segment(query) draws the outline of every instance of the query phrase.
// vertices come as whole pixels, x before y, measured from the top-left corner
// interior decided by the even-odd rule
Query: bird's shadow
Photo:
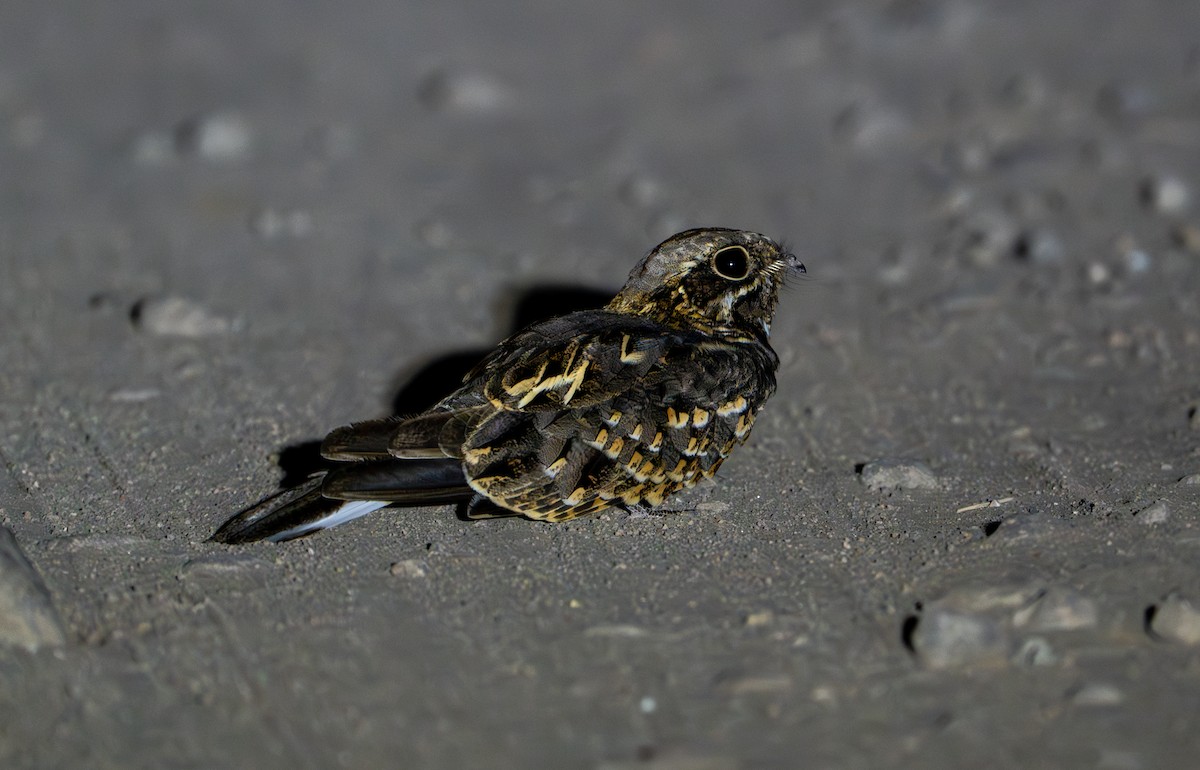
[[[392,416],[409,416],[425,411],[462,385],[464,376],[489,353],[490,349],[453,351],[437,357],[414,369],[400,370],[395,379],[394,394],[390,402]],[[508,336],[540,321],[575,311],[601,308],[611,299],[612,293],[578,286],[544,285],[522,290],[500,308],[498,315],[509,315]],[[329,468],[331,463],[320,455],[321,440],[311,440],[283,446],[278,452],[278,465],[283,472],[279,487],[284,489],[298,485],[315,473]]]

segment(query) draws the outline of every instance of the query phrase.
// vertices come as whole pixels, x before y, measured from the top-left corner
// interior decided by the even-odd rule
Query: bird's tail
[[[430,505],[467,500],[474,494],[467,484],[459,460],[442,459],[438,460],[366,461],[352,463],[315,475],[299,486],[284,490],[264,499],[230,518],[211,536],[210,540],[228,544],[240,544],[263,540],[279,542],[299,537],[353,520],[393,503],[407,506]]]
[[[387,501],[349,501],[325,497],[321,492],[326,475],[322,472],[299,486],[281,491],[262,500],[229,519],[211,536],[210,540],[228,544],[240,544],[264,540],[280,542],[304,535],[317,530],[332,527],[367,514],[387,505]]]

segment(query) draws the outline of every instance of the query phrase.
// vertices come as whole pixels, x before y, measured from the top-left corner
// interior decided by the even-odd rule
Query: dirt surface
[[[979,1],[673,3],[565,7],[559,3],[6,1],[0,12],[0,492],[0,706],[0,767],[111,767],[1050,768],[1187,768],[1200,756],[1200,27],[1195,0]],[[610,294],[645,250],[673,231],[699,225],[741,227],[787,240],[810,270],[784,297],[772,340],[782,359],[779,391],[717,483],[681,498],[663,515],[610,514],[559,526],[512,519],[464,523],[448,508],[385,512],[292,544],[225,547],[204,542],[229,515],[306,469],[312,441],[346,421],[423,407],[456,371],[527,318]]]

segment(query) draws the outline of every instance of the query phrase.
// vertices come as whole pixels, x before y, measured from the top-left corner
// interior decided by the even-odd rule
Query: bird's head
[[[788,275],[806,272],[804,265],[775,241],[757,233],[723,228],[691,229],[672,236],[652,250],[632,271],[625,285],[607,307],[612,310],[649,316],[670,327],[698,330],[724,337],[765,340],[778,303],[779,291]]]

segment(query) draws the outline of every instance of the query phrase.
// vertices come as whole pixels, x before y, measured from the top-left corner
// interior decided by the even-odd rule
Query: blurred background
[[[1193,0],[920,0],[564,3],[4,0],[0,21],[0,516],[41,570],[62,619],[68,651],[0,660],[0,758],[9,766],[288,762],[355,766],[410,756],[416,766],[555,759],[580,766],[685,768],[787,766],[803,755],[822,767],[1164,767],[1196,750],[1194,652],[1153,649],[1142,622],[1172,586],[1194,586],[1194,521],[1200,398],[1200,226],[1194,202],[1200,171],[1200,8]],[[468,527],[448,516],[382,517],[283,549],[230,553],[202,542],[230,513],[276,487],[290,450],[342,423],[406,409],[415,377],[464,364],[533,316],[612,293],[640,256],[667,235],[696,225],[753,229],[787,242],[810,270],[786,295],[774,330],[782,386],[743,457],[701,501],[712,529],[616,517],[560,530],[513,522]],[[1028,635],[1005,611],[1064,584],[1093,609],[1050,631],[1044,669],[1011,662]],[[952,605],[983,625],[972,643],[926,620],[938,599],[971,582],[1022,584],[1013,594]],[[898,459],[934,481],[916,495],[863,485],[864,464]],[[27,749],[54,745],[40,764]]]

